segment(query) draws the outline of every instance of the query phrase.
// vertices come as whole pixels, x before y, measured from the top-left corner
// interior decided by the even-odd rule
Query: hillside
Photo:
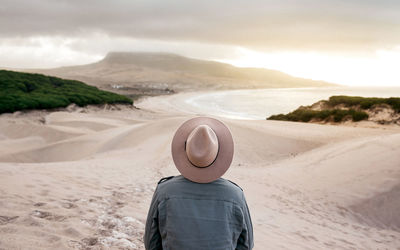
[[[315,103],[309,106],[302,106],[294,111],[287,114],[283,114],[273,115],[267,118],[267,120],[277,120],[292,121],[309,122],[338,123],[348,121],[358,122],[359,121],[366,120],[381,124],[395,124],[400,125],[400,98],[393,97],[389,98],[376,98],[372,97],[368,98],[364,97],[346,96],[332,96],[327,100],[323,100]]]
[[[37,72],[55,76],[78,80],[115,92],[127,95],[146,94],[160,94],[190,90],[219,89],[262,88],[305,87],[315,87],[330,86],[333,85],[325,82],[293,77],[278,71],[256,68],[240,68],[227,64],[211,61],[207,61],[188,58],[174,54],[162,53],[143,53],[111,52],[103,59],[96,63],[79,66],[64,67],[52,69],[38,70],[28,70],[31,72]]]
[[[101,90],[96,87],[90,86],[75,80],[66,80],[54,77],[38,74],[23,73],[3,70],[0,70],[0,113],[13,112],[18,110],[35,109],[48,109],[52,108],[65,107],[73,103],[79,106],[84,106],[89,104],[122,103],[132,104],[132,100],[127,97]]]

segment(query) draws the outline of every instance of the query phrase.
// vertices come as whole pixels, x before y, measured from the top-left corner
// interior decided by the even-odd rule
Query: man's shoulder
[[[171,176],[160,179],[155,192],[157,197],[160,201],[173,198],[175,199],[179,198],[183,198],[187,200],[200,199],[205,199],[214,200],[234,202],[242,207],[245,203],[244,193],[240,186],[233,182],[224,178],[220,178],[213,182],[204,184],[198,183],[193,182],[180,175],[178,176]]]
[[[228,179],[225,180],[229,182],[229,183],[234,185],[236,189],[237,188],[241,190],[239,191],[243,191],[243,190],[239,185],[234,182],[230,180],[226,180]]]
[[[190,184],[199,185],[199,183],[195,183],[190,181],[190,180],[185,179],[183,176],[179,175],[180,176],[172,176],[164,177],[159,180],[157,184],[159,186],[167,186],[170,184],[177,183],[177,182]],[[243,190],[239,185],[232,181],[227,179],[221,178],[220,178],[215,181],[210,183],[200,184],[201,185],[221,185],[238,190],[243,191]]]
[[[176,176],[171,176],[167,177],[164,177],[159,180],[157,184],[158,185],[171,179],[175,177]]]
[[[164,177],[159,180],[157,184],[158,187],[167,187],[173,185],[177,183],[180,183],[185,182],[185,178],[183,176],[179,175],[177,176],[172,176]]]

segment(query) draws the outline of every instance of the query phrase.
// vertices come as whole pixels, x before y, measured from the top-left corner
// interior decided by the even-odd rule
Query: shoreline
[[[259,116],[249,116],[242,112],[236,112],[232,110],[220,109],[224,107],[216,107],[212,101],[216,99],[219,96],[232,93],[241,93],[237,90],[221,90],[219,91],[211,90],[205,91],[189,91],[176,93],[171,95],[167,95],[152,97],[143,97],[137,100],[135,104],[137,108],[149,111],[161,113],[172,113],[176,115],[202,115],[206,116],[208,115],[230,119],[245,120],[265,120],[267,117]],[[361,127],[368,128],[376,128],[400,130],[400,126],[393,124],[380,124],[370,121],[364,121],[354,122],[348,121],[350,122],[334,123],[320,123],[316,122],[315,124],[339,126]],[[206,109],[198,103],[195,100],[201,98],[211,101],[211,107]],[[294,88],[293,90],[300,89],[304,90],[309,89],[316,89],[314,88]],[[248,91],[255,91],[250,89],[245,89]],[[267,91],[272,89],[263,89]],[[288,90],[283,88],[280,90]]]

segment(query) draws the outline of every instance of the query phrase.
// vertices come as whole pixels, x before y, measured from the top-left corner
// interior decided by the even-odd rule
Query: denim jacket
[[[191,249],[223,250],[234,249],[252,249],[254,244],[253,241],[253,229],[249,210],[242,189],[235,184],[225,179],[220,178],[214,182],[203,184],[192,182],[182,176],[177,176],[164,181],[160,181],[154,193],[149,210],[145,228],[144,243],[147,250],[160,249],[168,250]]]

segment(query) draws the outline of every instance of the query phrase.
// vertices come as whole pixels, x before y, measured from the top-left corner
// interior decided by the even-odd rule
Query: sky
[[[100,60],[110,51],[132,51],[171,52],[194,58],[224,62],[243,67],[262,67],[279,70],[291,75],[349,85],[400,86],[400,75],[398,68],[400,64],[400,1],[396,0],[226,0],[205,0],[199,1],[179,0],[7,0],[0,0],[0,67],[23,68],[47,68],[91,63]]]

